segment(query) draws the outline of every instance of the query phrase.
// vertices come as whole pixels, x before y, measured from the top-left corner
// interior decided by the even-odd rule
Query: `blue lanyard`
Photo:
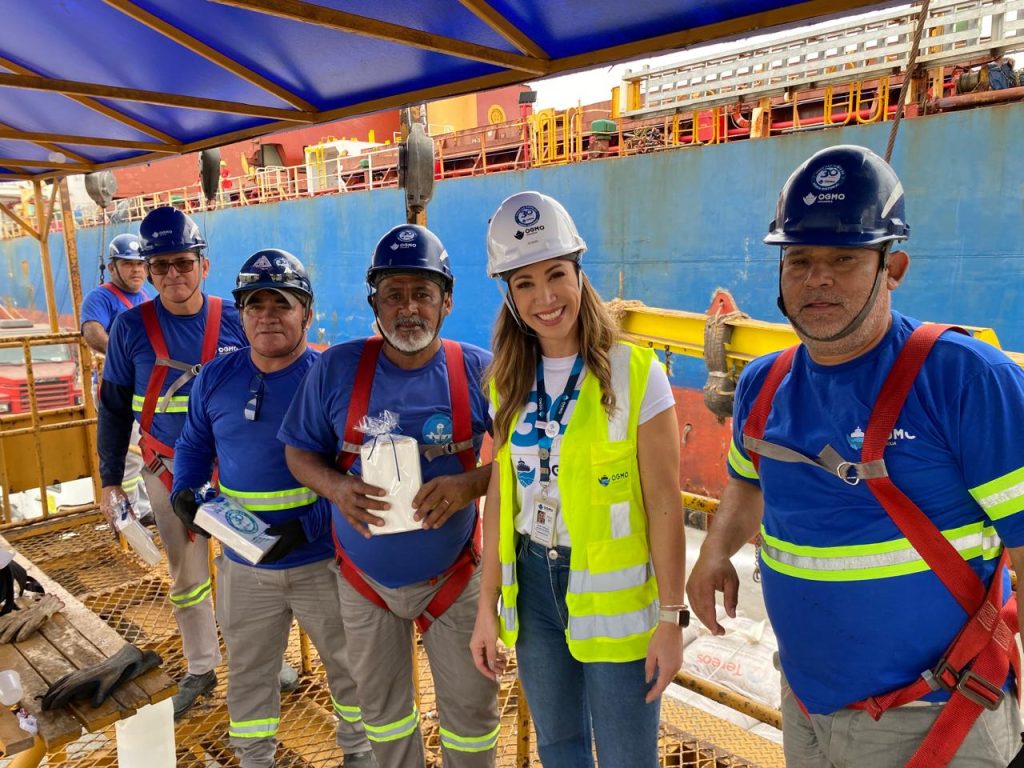
[[[543,361],[538,362],[536,377],[537,381],[537,395],[538,407],[536,427],[538,436],[540,465],[540,484],[546,488],[550,478],[550,447],[554,436],[546,431],[549,424],[556,424],[560,433],[563,420],[569,405],[575,398],[576,385],[583,371],[583,358],[577,354],[569,377],[562,393],[552,404],[550,408],[546,407],[547,396],[544,384]],[[542,426],[541,415],[546,412],[547,420]]]

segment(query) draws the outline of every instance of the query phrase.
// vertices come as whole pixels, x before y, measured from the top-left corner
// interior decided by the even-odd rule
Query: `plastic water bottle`
[[[133,549],[148,565],[153,566],[160,562],[161,554],[148,531],[136,518],[130,504],[126,498],[122,498],[115,508],[115,520],[117,529],[125,538]]]
[[[8,707],[18,703],[23,697],[23,691],[20,677],[17,671],[12,669],[0,671],[0,702],[3,706]]]

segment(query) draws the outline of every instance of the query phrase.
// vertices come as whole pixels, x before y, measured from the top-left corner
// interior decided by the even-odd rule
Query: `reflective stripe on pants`
[[[278,675],[294,617],[308,634],[324,664],[334,710],[340,715],[336,727],[336,743],[346,753],[364,752],[370,748],[363,730],[354,682],[348,672],[345,631],[338,606],[337,581],[333,573],[333,561],[329,559],[285,569],[260,568],[234,562],[222,555],[217,558],[217,616],[227,649],[228,667],[228,688],[227,701],[231,724],[229,728],[230,741],[243,768],[265,768],[274,765],[277,727],[260,729],[260,724],[277,723],[280,716],[280,689]],[[247,731],[235,726],[249,724]]]

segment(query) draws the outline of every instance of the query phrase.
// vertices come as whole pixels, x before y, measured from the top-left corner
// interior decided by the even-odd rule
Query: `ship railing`
[[[885,75],[906,63],[917,18],[918,6],[871,14],[868,18],[823,25],[815,34],[795,33],[766,42],[757,42],[719,56],[627,73],[619,92],[625,103],[622,116],[639,116],[660,110],[704,108],[786,94],[803,87],[818,87]],[[977,57],[996,57],[1016,48],[1024,48],[1024,0],[933,0],[916,60],[921,67],[934,68]]]

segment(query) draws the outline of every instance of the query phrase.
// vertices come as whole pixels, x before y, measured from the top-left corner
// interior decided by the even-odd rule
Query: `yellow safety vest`
[[[566,599],[569,615],[567,642],[572,657],[584,662],[625,662],[644,658],[658,617],[658,592],[651,561],[637,456],[637,434],[640,411],[654,352],[621,341],[611,349],[612,384],[618,403],[612,418],[602,405],[599,381],[588,371],[561,444],[558,484],[565,523],[571,538],[570,574]],[[515,519],[519,506],[510,445],[507,440],[497,451],[501,493],[499,551],[502,579],[499,609],[500,635],[505,645],[514,646],[518,634]],[[492,399],[497,402],[492,382]]]

